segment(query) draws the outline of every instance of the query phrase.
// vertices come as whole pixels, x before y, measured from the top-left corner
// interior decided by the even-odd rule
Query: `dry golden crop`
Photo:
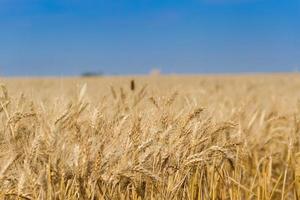
[[[243,199],[300,199],[300,96],[300,76],[296,74],[276,75],[220,76],[169,76],[123,77],[32,79],[1,79],[0,102],[0,199],[127,199]]]

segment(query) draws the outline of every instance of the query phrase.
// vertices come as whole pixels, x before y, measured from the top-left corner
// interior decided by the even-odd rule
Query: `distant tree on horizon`
[[[88,72],[84,72],[80,75],[83,77],[90,77],[101,76],[104,74],[101,72],[96,72],[86,71]]]

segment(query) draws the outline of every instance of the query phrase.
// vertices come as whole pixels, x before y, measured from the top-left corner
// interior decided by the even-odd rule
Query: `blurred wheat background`
[[[1,79],[0,116],[0,199],[153,199],[300,199],[300,193],[300,78],[298,74],[280,75],[214,76],[163,76],[36,79]]]

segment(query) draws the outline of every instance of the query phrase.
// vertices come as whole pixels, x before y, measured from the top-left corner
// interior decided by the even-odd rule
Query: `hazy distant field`
[[[7,199],[300,199],[300,75],[294,74],[286,75],[218,76],[169,76],[123,77],[26,79],[0,79],[0,164],[0,199]]]

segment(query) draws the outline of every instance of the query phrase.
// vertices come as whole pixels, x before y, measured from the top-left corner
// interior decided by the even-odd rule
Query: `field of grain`
[[[114,199],[192,199],[300,199],[300,74],[278,74],[276,75],[214,76],[160,76],[126,77],[72,78],[48,78],[42,79],[0,78],[0,199],[103,199],[107,200]]]

